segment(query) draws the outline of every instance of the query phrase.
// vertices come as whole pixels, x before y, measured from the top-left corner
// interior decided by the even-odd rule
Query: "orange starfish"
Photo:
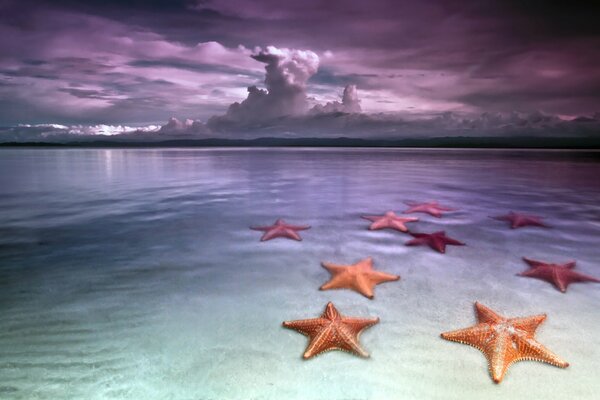
[[[414,217],[402,217],[398,216],[392,211],[387,211],[384,215],[380,216],[362,216],[362,218],[372,221],[372,223],[369,227],[369,230],[377,230],[384,229],[388,228],[397,230],[401,232],[407,232],[408,230],[404,223],[418,221],[418,218]]]
[[[440,334],[442,338],[472,346],[483,352],[488,360],[490,374],[495,383],[500,383],[510,365],[515,362],[523,360],[529,360],[545,362],[558,367],[565,368],[570,365],[535,340],[534,335],[537,328],[546,318],[546,314],[526,317],[506,318],[496,313],[489,308],[475,301],[478,323],[472,327]]]
[[[564,293],[565,293],[569,284],[576,282],[593,282],[600,283],[600,279],[584,274],[578,272],[573,270],[577,264],[574,260],[566,263],[560,264],[547,263],[530,259],[524,257],[523,260],[532,267],[528,270],[518,274],[520,276],[540,279],[551,283],[559,290]]]
[[[352,265],[339,265],[323,262],[322,266],[330,272],[332,276],[330,280],[321,286],[319,290],[338,289],[342,288],[351,289],[373,300],[374,295],[373,290],[376,285],[384,282],[400,280],[400,276],[374,270],[372,258],[368,257]]]
[[[378,323],[380,318],[372,318],[368,319],[348,317],[342,316],[330,301],[326,306],[324,313],[318,318],[304,320],[284,321],[283,326],[290,329],[293,329],[309,337],[310,341],[303,355],[304,360],[328,351],[333,350],[340,350],[352,353],[365,358],[370,356],[361,346],[359,342],[359,337],[362,331]]]

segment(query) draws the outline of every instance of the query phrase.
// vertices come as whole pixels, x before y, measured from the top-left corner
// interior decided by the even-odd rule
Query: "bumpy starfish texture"
[[[478,323],[471,327],[440,334],[444,339],[472,346],[482,351],[487,358],[491,377],[496,384],[501,382],[511,364],[518,361],[529,360],[544,362],[565,369],[569,364],[536,341],[534,337],[537,327],[546,319],[546,315],[539,315],[526,317],[506,318],[498,314],[482,304],[475,302]]]
[[[301,241],[302,239],[298,233],[298,231],[310,229],[310,226],[306,225],[292,225],[288,224],[282,219],[277,219],[274,224],[275,225],[267,226],[249,227],[253,230],[263,231],[265,232],[261,238],[261,241],[265,241],[280,237]]]
[[[437,202],[418,203],[412,202],[406,202],[404,203],[411,207],[403,212],[406,213],[414,213],[416,212],[427,213],[435,217],[440,218],[444,212],[455,211],[455,209],[443,206],[442,206]]]
[[[333,350],[340,350],[352,353],[361,357],[369,358],[369,354],[360,346],[359,337],[362,331],[378,323],[380,318],[358,318],[342,316],[330,301],[326,306],[324,313],[318,318],[302,320],[288,321],[283,322],[284,327],[295,330],[309,337],[309,343],[303,355],[304,360],[328,351]]]
[[[338,289],[351,289],[361,294],[370,299],[373,299],[374,295],[373,291],[375,286],[380,283],[400,280],[399,276],[379,271],[373,270],[373,262],[371,256],[352,265],[340,265],[324,262],[321,265],[330,272],[332,276],[330,280],[321,286],[319,290]]]
[[[362,218],[372,221],[372,223],[369,227],[370,230],[377,230],[384,229],[388,228],[397,230],[401,232],[407,232],[408,230],[404,223],[418,221],[418,218],[412,217],[402,217],[398,216],[392,211],[387,211],[384,215],[378,216],[362,216]]]
[[[433,249],[441,253],[445,253],[446,245],[465,245],[465,243],[459,241],[452,238],[446,236],[444,231],[438,231],[431,234],[419,233],[409,233],[415,238],[405,243],[409,246],[423,245],[427,245]]]
[[[593,282],[600,283],[600,279],[574,271],[576,263],[575,261],[568,262],[563,264],[557,264],[547,263],[530,259],[524,257],[523,260],[532,267],[528,270],[518,274],[520,276],[529,277],[544,280],[554,285],[559,290],[564,293],[565,293],[569,284],[576,282]]]
[[[491,218],[502,221],[507,221],[512,229],[528,226],[549,227],[542,220],[542,218],[538,216],[519,213],[511,212],[507,213],[509,214],[499,216],[491,217]]]

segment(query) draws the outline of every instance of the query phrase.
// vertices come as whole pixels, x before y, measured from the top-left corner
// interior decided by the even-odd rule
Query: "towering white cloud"
[[[324,105],[317,104],[311,109],[311,113],[315,114],[324,113],[342,112],[347,113],[359,113],[362,111],[356,85],[352,84],[348,84],[344,89],[342,97],[342,102],[337,101],[329,102]]]
[[[211,118],[209,125],[217,127],[222,124],[232,123],[235,125],[260,122],[283,116],[293,116],[305,113],[308,109],[306,90],[306,84],[310,77],[316,73],[319,65],[319,57],[313,51],[291,49],[269,46],[250,57],[266,65],[265,89],[260,89],[255,86],[248,87],[248,97],[240,103],[236,102],[231,105],[224,116]]]

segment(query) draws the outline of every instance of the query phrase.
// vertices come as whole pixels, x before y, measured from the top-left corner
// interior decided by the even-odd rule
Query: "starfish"
[[[321,286],[319,290],[340,289],[344,288],[351,289],[371,299],[375,296],[373,292],[375,285],[385,282],[400,280],[399,276],[374,270],[372,258],[368,257],[352,265],[339,265],[323,262],[322,266],[329,271],[332,276],[330,280]]]
[[[438,231],[431,234],[419,233],[409,233],[415,238],[405,243],[409,246],[418,245],[428,245],[433,249],[441,253],[445,253],[446,245],[465,245],[465,243],[459,241],[452,238],[446,236],[444,231]]]
[[[473,346],[483,352],[488,360],[489,370],[494,383],[500,383],[510,365],[516,361],[527,360],[545,362],[558,367],[565,368],[570,365],[534,339],[536,329],[546,318],[545,314],[526,317],[506,318],[498,314],[482,304],[475,302],[478,323],[471,327],[440,334],[443,339]]]
[[[400,217],[396,215],[393,211],[387,211],[384,215],[380,216],[362,216],[362,218],[372,221],[372,223],[369,227],[369,230],[378,230],[388,228],[397,230],[401,232],[407,232],[408,230],[404,223],[418,221],[418,218],[412,217]]]
[[[298,231],[310,229],[310,226],[306,225],[300,225],[302,226],[288,224],[282,219],[277,219],[274,224],[275,225],[267,226],[251,227],[250,229],[254,230],[263,231],[265,232],[260,240],[265,241],[280,237],[288,238],[294,240],[301,241],[302,239],[297,232]]]
[[[434,202],[421,203],[409,202],[404,203],[411,207],[403,213],[413,213],[418,212],[427,213],[435,217],[440,218],[444,212],[455,211],[455,209],[439,205],[439,203],[434,201]]]
[[[284,327],[295,330],[309,337],[310,341],[303,355],[304,360],[328,351],[333,350],[340,350],[352,353],[365,358],[370,356],[361,346],[359,342],[359,337],[362,331],[378,323],[380,318],[371,318],[367,319],[342,316],[330,301],[326,306],[324,313],[318,318],[302,320],[288,321],[283,322]]]
[[[574,282],[595,282],[600,283],[600,279],[595,278],[591,276],[580,273],[573,270],[576,264],[575,261],[568,262],[563,264],[555,264],[547,263],[530,259],[524,257],[523,260],[530,265],[530,269],[519,274],[519,276],[529,277],[544,280],[551,283],[559,290],[564,293],[567,289],[568,285]]]
[[[542,220],[542,218],[538,216],[516,213],[511,211],[508,214],[499,216],[491,217],[491,218],[502,221],[506,221],[510,223],[510,228],[514,229],[526,226],[549,227]]]

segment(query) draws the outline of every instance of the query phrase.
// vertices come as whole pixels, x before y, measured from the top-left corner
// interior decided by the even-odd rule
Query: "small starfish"
[[[443,339],[473,346],[483,352],[488,360],[489,370],[492,378],[495,383],[501,382],[510,365],[517,361],[526,360],[545,362],[561,368],[565,368],[570,365],[534,339],[536,329],[546,318],[546,314],[526,317],[505,318],[482,304],[475,302],[478,323],[474,326],[440,334]]]
[[[459,241],[452,238],[446,236],[444,231],[438,231],[431,234],[419,233],[409,233],[415,238],[405,243],[409,246],[420,245],[428,245],[433,249],[441,253],[445,253],[446,245],[465,245],[465,243]]]
[[[309,337],[310,341],[303,355],[304,360],[328,351],[333,350],[340,350],[352,353],[365,358],[370,356],[361,346],[359,342],[359,337],[362,331],[378,323],[380,318],[372,318],[368,319],[348,317],[342,316],[330,301],[326,306],[324,313],[318,318],[302,320],[288,321],[283,322],[284,327],[295,330]]]
[[[509,214],[499,216],[491,217],[491,218],[502,221],[506,221],[510,223],[510,228],[514,229],[526,226],[549,227],[542,220],[542,218],[538,216],[512,212],[507,213]]]
[[[404,223],[418,221],[418,218],[412,217],[400,217],[396,215],[393,211],[387,211],[384,215],[380,216],[362,216],[362,218],[372,221],[372,223],[369,227],[369,230],[377,230],[384,229],[388,228],[397,230],[401,232],[407,232],[408,230]]]
[[[323,262],[322,266],[329,271],[332,276],[330,280],[321,286],[319,290],[340,289],[344,288],[354,290],[372,300],[374,296],[373,290],[376,285],[384,282],[400,280],[399,276],[374,270],[372,258],[368,257],[352,265],[339,265]]]
[[[310,229],[310,226],[306,225],[301,226],[288,224],[282,219],[277,219],[273,225],[269,226],[249,227],[253,230],[263,231],[265,232],[260,240],[265,241],[280,237],[288,238],[294,240],[301,241],[302,239],[297,232],[298,231]]]
[[[547,263],[530,259],[524,257],[523,260],[532,267],[528,270],[518,274],[520,276],[535,278],[543,280],[553,284],[557,289],[564,293],[567,289],[568,285],[575,282],[595,282],[600,283],[600,279],[595,278],[591,276],[580,273],[573,270],[576,264],[575,261],[568,262],[563,264],[555,264]]]
[[[419,203],[411,202],[405,202],[410,208],[403,212],[406,213],[413,213],[418,212],[427,213],[435,217],[440,218],[444,212],[455,211],[457,209],[450,208],[443,206],[439,205],[439,203],[434,201],[434,202]]]

